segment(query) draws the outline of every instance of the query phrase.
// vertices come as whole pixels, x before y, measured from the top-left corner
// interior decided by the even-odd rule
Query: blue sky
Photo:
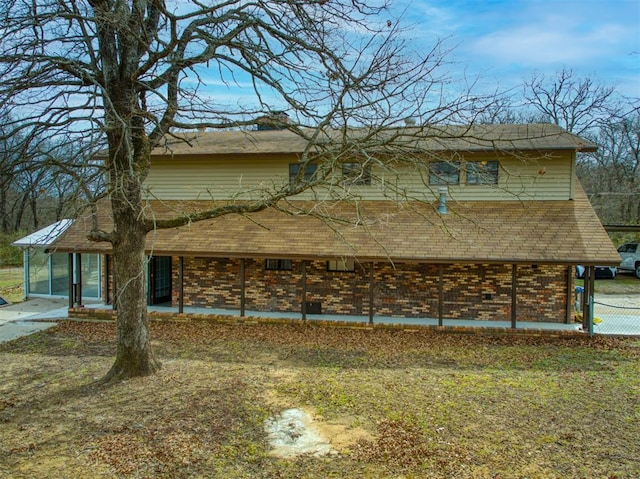
[[[448,58],[455,63],[452,75],[459,76],[465,74],[470,77],[480,75],[487,86],[498,85],[505,89],[515,87],[534,73],[551,76],[564,67],[570,68],[580,77],[589,76],[607,85],[614,86],[620,94],[640,99],[640,0],[585,0],[581,1],[505,0],[474,1],[470,0],[399,0],[396,8],[404,9],[404,22],[413,26],[410,34],[417,43],[432,44],[435,37],[444,40],[447,46],[456,47]]]

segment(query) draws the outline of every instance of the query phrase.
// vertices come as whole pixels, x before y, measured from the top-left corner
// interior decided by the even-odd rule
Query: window
[[[346,162],[348,163],[343,163],[342,168],[343,183],[346,185],[371,185],[371,165],[354,162]]]
[[[469,185],[477,185],[498,184],[498,161],[473,161],[466,164],[466,183]]]
[[[286,259],[267,259],[265,263],[265,270],[292,270],[292,260]]]
[[[351,272],[355,271],[355,261],[346,259],[339,259],[337,260],[331,260],[327,261],[327,271],[334,272]]]
[[[429,183],[431,185],[442,185],[459,184],[460,180],[460,167],[458,162],[439,161],[430,163],[429,168],[430,168]]]
[[[621,246],[616,250],[620,253],[636,253],[636,251],[638,244],[636,243],[629,243]]]
[[[317,168],[317,164],[311,163],[307,164],[304,168],[304,174],[300,177],[300,172],[304,164],[298,163],[289,164],[289,182],[290,186],[296,186],[300,180],[304,184],[310,182],[313,178],[316,172]]]

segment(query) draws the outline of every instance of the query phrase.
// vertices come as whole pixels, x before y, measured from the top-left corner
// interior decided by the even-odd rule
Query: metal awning
[[[73,219],[63,219],[13,242],[12,245],[25,248],[34,247],[46,247],[50,246],[70,227],[73,222]]]

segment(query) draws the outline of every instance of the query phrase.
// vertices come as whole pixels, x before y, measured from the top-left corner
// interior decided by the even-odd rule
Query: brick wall
[[[212,307],[236,309],[240,309],[240,293],[239,260],[184,257],[184,277],[183,286],[185,306],[204,307]],[[172,257],[172,304],[177,305],[179,286],[178,257]]]
[[[511,317],[511,265],[487,265],[456,264],[443,266],[444,318],[509,321]],[[438,318],[439,266],[430,264],[400,264],[376,263],[374,271],[374,315]],[[517,321],[536,321],[565,322],[567,313],[567,266],[553,265],[519,265],[517,269]],[[306,268],[307,302],[320,302],[323,314],[369,315],[369,264],[357,265],[354,272],[327,272],[326,261],[308,261]],[[189,306],[240,309],[240,260],[184,257],[184,306]],[[247,310],[301,312],[303,266],[301,261],[294,261],[292,271],[265,270],[265,261],[246,259],[245,264],[245,306]],[[172,303],[177,306],[179,283],[177,263],[179,258],[174,257]]]

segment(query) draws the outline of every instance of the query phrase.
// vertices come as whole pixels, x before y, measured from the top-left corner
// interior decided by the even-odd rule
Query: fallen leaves
[[[433,453],[429,445],[428,440],[420,429],[416,426],[400,420],[383,420],[378,425],[378,432],[376,440],[362,440],[355,445],[353,455],[355,459],[385,464],[397,468],[414,468],[426,462]]]
[[[107,370],[115,353],[115,323],[64,321],[52,330],[0,345],[0,448],[0,477],[157,478],[215,477],[253,479],[351,477],[491,478],[498,477],[604,477],[609,470],[624,478],[640,468],[637,458],[637,375],[640,350],[636,340],[616,338],[521,338],[457,335],[427,331],[365,330],[320,327],[311,322],[283,324],[236,324],[205,321],[150,323],[152,345],[165,367],[156,375],[101,387],[88,384]],[[262,421],[286,407],[306,407],[329,422],[344,424],[345,432],[366,430],[370,435],[341,449],[341,454],[327,458],[302,457],[284,461],[269,457]],[[630,457],[606,456],[602,451],[615,447]]]

